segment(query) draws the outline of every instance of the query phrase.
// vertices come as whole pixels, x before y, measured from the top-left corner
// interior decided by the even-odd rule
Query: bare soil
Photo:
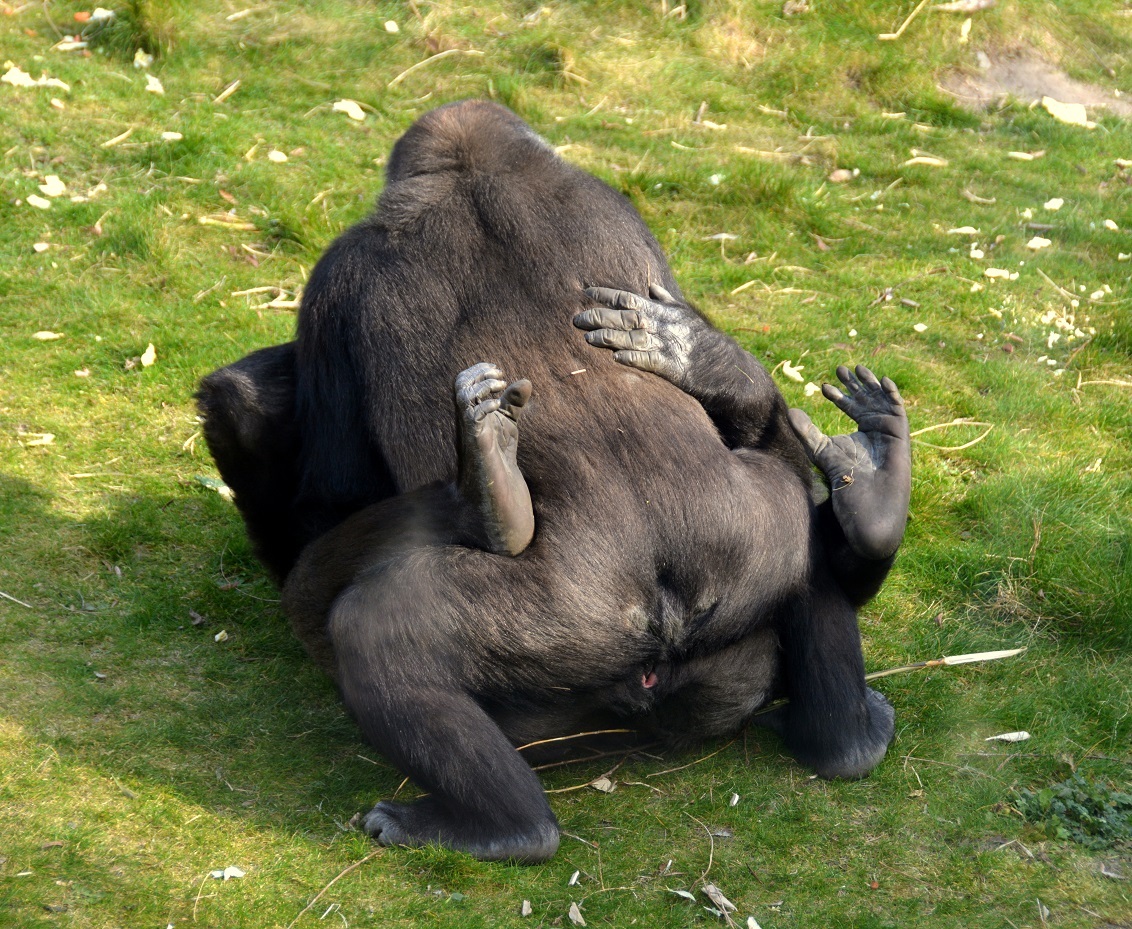
[[[1009,95],[1028,104],[1049,96],[1063,103],[1079,103],[1091,108],[1106,108],[1113,113],[1125,117],[1132,116],[1132,98],[1120,98],[1106,88],[1073,79],[1057,67],[1036,57],[1019,55],[992,60],[982,52],[978,54],[979,68],[975,73],[951,72],[940,83],[941,88],[957,98],[960,103],[973,109],[986,109]]]

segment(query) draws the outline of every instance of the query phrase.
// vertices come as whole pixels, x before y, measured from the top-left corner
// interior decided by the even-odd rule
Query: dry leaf
[[[523,917],[529,917],[533,912],[531,904],[529,900],[523,900],[521,905],[520,914]]]
[[[172,131],[164,131],[161,135],[162,140],[168,142],[183,140],[183,136],[180,132]]]
[[[1025,731],[1016,731],[1004,733],[986,738],[984,741],[1001,741],[1011,743],[1026,741],[1031,738],[1030,734]]]
[[[974,227],[968,225],[968,226],[957,227],[948,230],[948,234],[976,235],[980,234],[980,230]]]
[[[804,394],[806,397],[810,397],[820,392],[820,387],[812,382],[806,382],[804,389]],[[733,795],[733,798],[737,798],[738,795]],[[731,805],[735,805],[733,802]]]
[[[608,793],[614,792],[616,788],[616,783],[607,777],[603,776],[591,782],[589,786],[601,792]]]
[[[400,30],[398,24],[392,20],[387,20],[384,24],[385,31],[390,34],[397,34]]]
[[[49,243],[43,242],[37,242],[33,244],[33,250],[37,253],[41,253],[47,251],[50,247]]]
[[[8,83],[15,87],[25,87],[48,86],[57,87],[65,91],[70,91],[70,86],[60,80],[42,75],[39,79],[34,79],[28,74],[13,64],[0,79],[0,83]]]
[[[580,870],[576,870],[571,876],[568,882],[568,886],[574,886],[578,883],[580,876]]]
[[[144,367],[148,367],[154,364],[156,360],[156,351],[153,343],[149,343],[146,349],[140,357],[140,364]]]
[[[954,0],[954,2],[949,2],[932,7],[933,10],[939,12],[950,12],[963,13],[967,14],[993,8],[996,4],[997,0]]]
[[[61,339],[65,336],[63,333],[46,330],[36,331],[32,336],[32,338],[40,341],[51,341]]]
[[[761,929],[761,927],[753,916],[748,916],[747,921],[747,929]]]
[[[921,333],[925,332],[928,328],[926,324],[922,323],[918,323],[913,326],[914,332]]]
[[[1044,209],[1051,211],[1058,211],[1064,204],[1064,199],[1060,198],[1052,198],[1043,204]]]
[[[222,870],[213,870],[209,875],[215,879],[221,879],[226,881],[232,879],[241,878],[245,876],[245,872],[236,866],[229,866]]]
[[[991,268],[985,268],[984,275],[989,278],[995,279],[1012,280],[1017,280],[1019,276],[1018,272],[1011,272],[1005,269]]]
[[[37,447],[46,446],[52,444],[55,439],[55,435],[50,433],[24,433],[23,435],[29,438],[21,444],[27,447]]]
[[[848,169],[837,168],[828,176],[828,180],[833,183],[845,183],[851,181],[855,176],[854,172]]]
[[[100,147],[105,148],[110,148],[116,146],[130,137],[134,131],[132,127],[124,132],[100,144]]]
[[[571,902],[568,914],[570,921],[576,925],[584,927],[586,923],[576,902]]]
[[[1038,236],[1034,236],[1026,245],[1027,248],[1035,251],[1049,247],[1052,243],[1050,239],[1045,238]]]
[[[138,69],[148,69],[152,64],[154,60],[154,56],[139,48],[135,53],[133,61],[134,67]]]
[[[354,120],[361,121],[365,120],[365,113],[361,107],[356,101],[348,99],[337,100],[333,105],[333,110],[344,113]]]
[[[920,165],[935,167],[945,167],[950,163],[945,159],[934,156],[919,155],[909,159],[902,164],[901,167]]]
[[[288,160],[288,156],[284,152],[272,149],[274,150],[269,151],[267,156],[269,160],[275,163],[284,163]]]
[[[161,81],[153,74],[146,74],[147,82],[145,89],[148,92],[160,95],[164,95],[164,88]]]
[[[691,892],[681,889],[673,889],[669,888],[669,892],[673,893],[691,901],[695,902],[696,898]]]
[[[214,636],[214,642],[221,643],[227,641],[229,636],[226,630],[222,630]],[[219,877],[224,876],[224,872],[213,872],[212,877]],[[232,875],[235,876],[244,876],[241,874],[239,875]]]
[[[44,183],[39,185],[39,189],[48,197],[57,197],[66,192],[66,186],[57,175],[49,175],[44,178]]]
[[[51,201],[34,194],[28,196],[27,200],[28,204],[39,209],[47,210],[51,208]]]
[[[1045,153],[1044,149],[1034,152],[1011,151],[1007,152],[1007,157],[1015,160],[1026,161],[1032,161],[1041,158]]]
[[[1106,219],[1103,224],[1105,228],[1111,231],[1118,231],[1119,227],[1117,223],[1111,219]]]
[[[796,366],[792,365],[787,359],[781,366],[783,374],[787,377],[799,383],[803,382],[804,378],[800,372],[805,368],[800,364]]]
[[[1067,124],[1080,126],[1090,129],[1096,128],[1096,123],[1089,120],[1087,116],[1087,112],[1083,104],[1075,103],[1063,103],[1049,96],[1043,96],[1041,102],[1043,107],[1056,119]]]
[[[704,894],[714,903],[719,910],[725,913],[733,912],[738,908],[713,884],[705,884],[701,889]]]

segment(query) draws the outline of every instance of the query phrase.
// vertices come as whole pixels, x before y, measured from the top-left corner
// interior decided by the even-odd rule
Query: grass
[[[1115,159],[1132,157],[1128,124],[1103,114],[1094,132],[1062,125],[1023,101],[972,114],[936,86],[949,67],[975,72],[972,46],[996,55],[1032,51],[1101,86],[1128,88],[1132,22],[1115,2],[1006,0],[975,17],[969,45],[958,42],[961,19],[924,12],[897,42],[881,43],[915,4],[833,0],[786,19],[779,4],[704,0],[666,17],[658,3],[388,3],[282,0],[248,7],[211,1],[124,4],[120,27],[90,54],[49,50],[86,4],[0,2],[0,58],[71,86],[0,90],[0,592],[0,625],[0,926],[288,926],[335,876],[358,861],[295,925],[565,925],[573,901],[590,925],[688,926],[714,920],[700,886],[710,881],[763,926],[1100,926],[1132,923],[1131,870],[1128,845],[1093,851],[1022,819],[1020,792],[1056,788],[1076,773],[1129,792],[1132,687],[1132,343],[1130,174]],[[898,735],[886,761],[862,783],[816,783],[760,730],[687,756],[632,759],[614,773],[617,791],[574,790],[551,798],[567,837],[551,864],[526,868],[485,864],[439,850],[375,850],[347,821],[396,789],[401,777],[361,741],[329,686],[292,639],[233,508],[197,477],[214,477],[190,399],[199,377],[255,348],[290,338],[294,311],[265,306],[275,293],[233,294],[270,284],[293,296],[324,246],[372,207],[391,142],[428,107],[467,96],[491,96],[516,109],[569,158],[630,195],[664,246],[687,293],[771,368],[788,359],[818,384],[842,361],[863,361],[900,383],[915,430],[966,418],[995,426],[983,441],[955,451],[917,445],[910,533],[891,581],[861,619],[871,670],[947,654],[1029,645],[1021,659],[886,678],[880,686],[898,708]],[[788,401],[840,431],[836,410],[777,374]],[[947,449],[971,443],[984,427],[956,425],[919,436]],[[549,789],[583,785],[610,764],[547,772]],[[131,61],[138,47],[152,53],[165,94],[151,94]],[[44,211],[27,202],[51,173],[69,188]],[[1054,245],[1028,251],[1027,209]],[[341,97],[366,105],[362,124],[330,108]],[[254,232],[197,222],[230,210]],[[915,148],[947,160],[946,167],[904,166]],[[984,742],[987,736],[1025,728],[1027,743]],[[986,266],[1017,271],[1015,282],[985,279]],[[861,172],[845,185],[826,180],[838,166]],[[448,48],[464,51],[434,60],[389,85],[412,66]],[[247,872],[236,881],[208,877],[231,864]],[[125,368],[153,343],[156,364]],[[1045,152],[1033,162],[1009,159],[1008,151]],[[987,257],[971,259],[967,224]]]

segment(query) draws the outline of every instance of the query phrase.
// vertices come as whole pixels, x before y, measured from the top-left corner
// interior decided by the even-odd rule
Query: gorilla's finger
[[[644,328],[640,313],[636,311],[626,311],[607,309],[603,307],[595,307],[577,314],[573,319],[573,324],[578,328],[585,330],[606,329],[631,330]]]
[[[500,399],[501,403],[501,409],[505,414],[511,415],[513,419],[529,400],[533,390],[531,382],[525,378],[510,384]]]
[[[627,331],[612,329],[589,331],[585,336],[586,341],[592,346],[605,348],[644,351],[653,351],[661,347],[659,341],[649,333],[639,329]]]
[[[647,311],[650,305],[648,300],[632,292],[600,287],[592,287],[585,290],[588,297],[611,308],[628,310]]]
[[[902,407],[904,402],[900,394],[897,386],[892,380],[887,377],[881,378],[881,385],[888,394],[894,403],[899,403]]]
[[[621,350],[615,352],[613,356],[616,361],[622,364],[652,373],[660,374],[664,360],[664,356],[660,352],[652,351]]]
[[[805,412],[799,409],[793,408],[788,410],[788,417],[791,425],[802,440],[810,459],[816,463],[818,457],[830,443],[829,438],[816,426]]]
[[[856,376],[846,365],[839,365],[836,370],[837,376],[852,395],[862,389],[861,385]]]
[[[677,303],[676,298],[660,285],[655,283],[650,285],[649,290],[649,294],[652,299],[668,304],[673,304]]]
[[[859,406],[853,397],[845,394],[835,386],[825,383],[821,389],[824,396],[846,414],[855,419],[853,411],[859,408]]]
[[[455,379],[455,386],[457,390],[476,381],[487,377],[496,378],[502,378],[502,372],[495,363],[480,362],[460,372]]]
[[[874,373],[864,365],[856,365],[856,374],[861,383],[867,387],[875,389],[879,387],[880,383]]]
[[[457,395],[460,402],[466,406],[475,404],[497,393],[507,386],[506,381],[492,378],[465,385],[458,390]]]
[[[472,409],[473,417],[476,422],[482,421],[487,415],[500,409],[501,405],[501,400],[492,398],[479,404]]]

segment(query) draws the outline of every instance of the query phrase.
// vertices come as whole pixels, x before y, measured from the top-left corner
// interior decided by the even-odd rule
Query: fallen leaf
[[[1105,228],[1111,231],[1118,231],[1119,227],[1117,223],[1111,219],[1106,219],[1103,224]]]
[[[24,436],[31,437],[22,443],[25,447],[40,447],[49,445],[53,443],[55,439],[55,435],[50,433],[23,433]]]
[[[603,776],[592,781],[589,785],[596,790],[606,793],[611,793],[615,791],[617,784],[607,777]]]
[[[384,24],[385,31],[390,34],[397,34],[400,30],[398,24],[392,20],[387,20]]]
[[[41,253],[47,251],[50,247],[49,243],[43,242],[37,242],[33,244],[33,250],[37,253]]]
[[[974,227],[968,225],[968,226],[957,227],[948,230],[948,234],[976,235],[980,234],[980,230]]]
[[[161,135],[162,140],[168,142],[183,140],[183,136],[180,132],[172,131],[164,131]]]
[[[1007,157],[1015,160],[1026,161],[1032,161],[1044,156],[1045,152],[1044,150],[1033,152],[1011,151],[1007,152]]]
[[[1013,731],[985,738],[984,741],[1001,741],[1011,743],[1026,741],[1030,739],[1031,735],[1025,731]]]
[[[333,110],[344,113],[354,120],[361,121],[365,120],[365,112],[356,101],[348,99],[337,100],[333,105]]]
[[[729,806],[733,807],[737,806],[740,801],[740,795],[736,793],[732,793],[729,802]],[[807,387],[807,392],[810,386],[817,386],[808,384]]]
[[[918,323],[913,326],[914,332],[921,333],[925,332],[928,328],[926,324],[922,323]]]
[[[852,180],[855,176],[854,172],[848,169],[837,168],[828,176],[828,180],[833,183],[845,183]]]
[[[1063,206],[1065,202],[1063,198],[1052,198],[1043,204],[1044,209],[1051,211],[1057,211]]]
[[[288,160],[288,156],[284,152],[277,150],[270,150],[267,156],[269,160],[275,163],[284,163]]]
[[[89,377],[91,373],[89,369],[84,367],[83,369],[78,369],[73,372],[75,376],[80,377]]]
[[[747,921],[747,929],[761,929],[761,927],[753,916],[748,916]]]
[[[520,914],[523,917],[529,917],[533,912],[531,904],[529,900],[523,900],[521,905]]]
[[[47,330],[36,331],[32,336],[32,338],[40,341],[51,341],[64,338],[64,334],[60,332],[56,332]]]
[[[51,201],[34,194],[28,196],[27,200],[28,204],[39,209],[47,210],[51,208]]]
[[[581,913],[577,903],[571,902],[568,914],[570,921],[576,925],[586,927],[586,923]]]
[[[1038,236],[1034,236],[1026,245],[1027,248],[1037,251],[1048,247],[1053,243],[1049,239]]]
[[[124,132],[100,144],[100,147],[105,148],[110,148],[116,146],[130,137],[135,129],[131,127]]]
[[[148,367],[154,364],[156,360],[156,351],[153,343],[149,343],[146,349],[140,357],[140,362],[143,367]]]
[[[794,366],[787,359],[781,366],[783,374],[787,377],[797,382],[801,383],[804,379],[801,372],[805,367],[801,364]]]
[[[154,56],[140,48],[136,50],[133,61],[133,64],[136,69],[148,69],[152,64],[154,60]]]
[[[994,268],[985,268],[984,275],[989,278],[995,279],[1012,280],[1017,280],[1019,276],[1018,272],[1010,272],[1009,270]]]
[[[160,95],[164,95],[164,88],[162,83],[154,74],[146,74],[147,83],[145,89],[148,92]]]
[[[1096,128],[1096,123],[1088,120],[1086,108],[1083,104],[1075,103],[1064,103],[1048,96],[1043,96],[1041,102],[1043,107],[1056,119],[1067,124],[1080,126],[1090,129]]]
[[[578,883],[580,876],[580,870],[575,870],[568,881],[568,886],[574,886]]]
[[[246,873],[238,867],[234,866],[229,866],[222,870],[215,870],[210,872],[210,876],[215,879],[220,879],[225,880],[243,878]]]
[[[229,636],[226,630],[222,630],[214,636],[214,642],[221,643],[227,641]],[[218,877],[223,876],[227,880],[227,876],[222,872],[213,872],[212,877]],[[234,876],[243,876],[243,874]]]
[[[701,889],[704,894],[724,913],[734,912],[737,908],[735,904],[725,897],[723,893],[713,884],[704,884]]]
[[[669,892],[680,896],[691,901],[695,902],[696,898],[691,892],[681,889],[674,889],[668,888]]]
[[[8,83],[15,87],[25,87],[48,86],[56,87],[69,92],[70,86],[60,80],[42,75],[39,79],[34,79],[28,74],[13,64],[0,79],[0,83]]]
[[[66,192],[66,186],[57,175],[47,175],[44,179],[44,183],[39,185],[39,189],[47,196],[52,198],[60,196]]]
[[[936,167],[945,167],[950,163],[945,159],[934,156],[919,155],[913,157],[902,163],[901,167],[913,166],[918,165]]]

